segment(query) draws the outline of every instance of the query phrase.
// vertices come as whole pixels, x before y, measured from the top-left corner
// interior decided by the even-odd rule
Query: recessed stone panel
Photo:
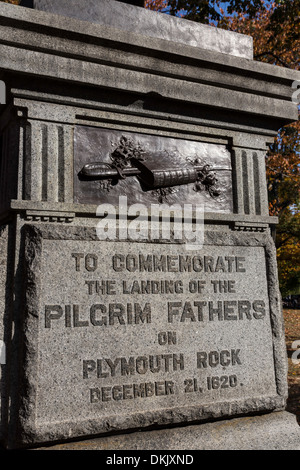
[[[158,425],[202,420],[209,417],[232,416],[262,410],[280,409],[284,402],[285,388],[280,386],[280,376],[285,371],[281,339],[273,337],[280,325],[270,293],[266,272],[271,271],[269,242],[266,236],[231,235],[207,233],[204,247],[198,251],[187,250],[185,244],[171,243],[156,243],[100,242],[92,229],[54,229],[26,227],[26,277],[31,287],[27,291],[25,329],[27,352],[23,404],[22,439],[35,441],[62,438]]]

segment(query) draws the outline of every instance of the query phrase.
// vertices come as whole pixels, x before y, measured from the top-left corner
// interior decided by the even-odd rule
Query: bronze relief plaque
[[[117,205],[121,196],[126,196],[129,204],[140,203],[148,205],[165,203],[172,204],[176,203],[185,204],[204,204],[204,211],[228,213],[233,211],[232,188],[232,175],[231,154],[225,145],[220,145],[180,139],[91,127],[77,126],[75,130],[74,156],[74,202],[82,204],[97,204],[108,203]]]

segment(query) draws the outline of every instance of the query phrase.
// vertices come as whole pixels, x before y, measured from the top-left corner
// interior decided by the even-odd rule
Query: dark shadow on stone
[[[33,4],[33,0],[21,0],[20,4],[18,5],[23,6],[29,8],[34,8]]]
[[[144,0],[117,0],[122,3],[126,3],[132,5],[142,7],[144,7]]]

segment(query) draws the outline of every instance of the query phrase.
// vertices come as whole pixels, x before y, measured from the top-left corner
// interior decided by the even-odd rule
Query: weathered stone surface
[[[112,27],[118,29],[141,34],[151,38],[159,38],[178,43],[186,44],[204,49],[215,51],[240,57],[253,58],[253,42],[251,37],[218,29],[204,25],[191,22],[148,10],[138,9],[134,6],[116,1],[106,0],[91,0],[85,1],[84,5],[78,0],[36,0],[30,1],[26,0],[20,5],[31,6],[36,9],[57,14]]]
[[[184,244],[157,243],[99,242],[94,230],[81,229],[35,228],[27,226],[25,251],[26,269],[24,274],[26,295],[24,332],[28,349],[24,359],[25,369],[19,440],[27,444],[157,425],[177,424],[250,413],[284,409],[287,391],[285,383],[286,367],[284,337],[276,291],[273,246],[268,237],[214,233],[207,233],[204,249],[190,253]]]
[[[153,117],[157,116],[154,108],[161,108],[165,115],[174,115],[175,122],[179,115],[200,117],[207,123],[216,126],[219,119],[226,128],[233,119],[235,127],[239,126],[246,131],[245,126],[258,127],[266,133],[265,118],[274,119],[267,125],[268,129],[276,130],[287,122],[298,119],[297,106],[291,102],[292,84],[299,72],[213,51],[208,54],[203,50],[183,44],[179,46],[173,42],[155,38],[150,42],[146,41],[143,35],[118,30],[118,34],[111,28],[87,22],[83,23],[71,17],[66,24],[64,17],[4,4],[0,8],[0,14],[3,18],[4,26],[0,32],[3,36],[3,44],[0,44],[0,69],[32,76],[54,79],[69,84],[78,84],[93,87],[93,96],[96,87],[106,87],[105,94],[110,90],[137,94],[126,99],[122,106],[128,105],[133,98],[139,108],[154,111]],[[218,108],[218,118],[208,107]],[[111,106],[118,97],[110,97]],[[77,35],[83,36],[84,48]],[[200,110],[195,108],[195,104],[206,107]],[[18,45],[27,46],[20,52]],[[87,88],[84,95],[91,96]],[[222,87],[216,88],[216,83],[220,83]],[[48,86],[44,94],[50,93]],[[59,32],[64,29],[63,37]]]
[[[153,451],[148,462],[157,463],[156,451],[174,450],[178,451],[203,450],[300,450],[300,430],[294,415],[284,412],[276,412],[255,417],[237,418],[214,423],[208,423],[198,426],[194,425],[176,429],[164,429],[159,431],[141,432],[121,435],[113,437],[103,437],[99,439],[90,440],[47,447],[47,450],[112,450],[111,458],[115,450],[118,458],[118,451],[131,450],[137,451],[142,450]],[[196,463],[193,457],[187,461]]]
[[[292,444],[297,433],[290,417],[278,412],[285,407],[287,392],[287,365],[275,251],[270,232],[278,219],[269,217],[265,167],[266,148],[280,127],[298,118],[297,105],[291,101],[292,85],[300,73],[251,60],[242,54],[248,51],[249,39],[197,25],[197,31],[209,36],[203,47],[183,33],[179,42],[174,34],[148,36],[142,22],[133,30],[84,20],[80,9],[77,18],[0,3],[0,75],[6,77],[9,102],[1,112],[0,127],[1,140],[0,215],[4,227],[11,219],[14,230],[5,228],[0,246],[5,252],[1,258],[0,336],[7,344],[7,367],[1,369],[1,436],[7,448],[92,436],[143,430],[129,445],[129,436],[101,440],[104,445],[136,446],[145,447],[169,445],[158,432],[146,434],[147,427],[159,429],[172,439],[169,448],[187,447],[189,434],[172,427],[214,421],[197,428],[189,447],[201,448],[202,431],[216,448],[215,435],[224,446],[225,438],[217,429],[232,429],[232,446],[237,444],[238,429],[246,446],[247,433],[254,447],[260,445],[247,423],[274,438],[260,441],[270,449],[290,433]],[[185,158],[188,153],[202,151],[217,164],[226,162],[229,202],[222,208],[213,203],[205,215],[205,247],[186,247],[187,235],[176,241],[174,224],[170,233],[144,240],[142,236],[131,237],[140,222],[134,213],[127,216],[131,231],[119,241],[99,240],[99,231],[109,220],[97,218],[97,204],[112,202],[113,191],[89,201],[76,195],[78,171],[93,159],[110,159],[109,141],[124,134],[147,141],[159,163],[167,162],[160,153],[172,145]],[[173,18],[136,8],[127,26],[146,15],[173,24]],[[111,228],[124,229],[125,216],[109,204],[119,221]],[[100,2],[87,2],[95,15]],[[131,6],[109,1],[123,11]],[[50,5],[62,8],[68,3],[54,1]],[[145,207],[144,222],[149,221],[149,207]],[[131,186],[132,201],[140,194]],[[218,36],[229,38],[220,47]],[[242,415],[248,419],[226,421]],[[253,413],[269,416],[250,418]],[[189,22],[179,22],[183,30]]]

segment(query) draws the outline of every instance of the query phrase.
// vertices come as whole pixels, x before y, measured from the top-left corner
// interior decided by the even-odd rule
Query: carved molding
[[[268,224],[259,223],[241,222],[235,222],[233,226],[233,230],[235,231],[252,232],[265,232],[268,230],[269,226]]]
[[[54,212],[44,211],[39,211],[27,210],[25,213],[24,219],[27,221],[36,222],[47,222],[68,223],[72,223],[75,218],[75,213]]]

